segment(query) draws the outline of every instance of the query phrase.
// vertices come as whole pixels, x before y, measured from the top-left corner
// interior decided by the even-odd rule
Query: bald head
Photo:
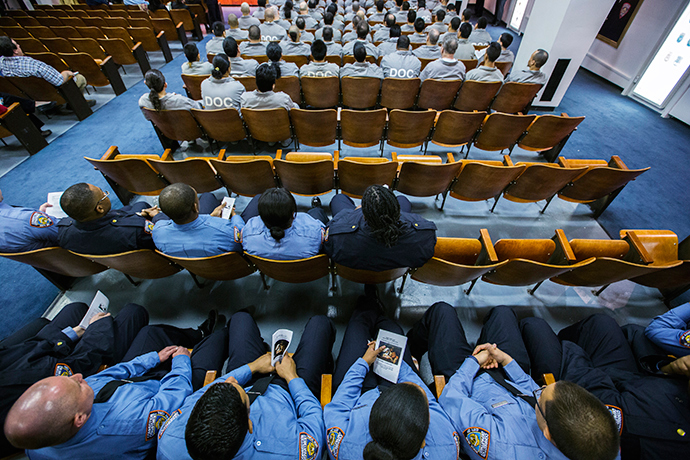
[[[433,28],[429,30],[427,38],[428,44],[429,45],[437,45],[440,35],[439,29]]]
[[[94,393],[90,386],[85,382],[80,374],[76,374],[70,377],[48,377],[32,385],[14,404],[10,410],[5,421],[4,430],[6,437],[16,447],[26,449],[36,449],[61,444],[73,437],[86,422],[90,416],[94,397]]]
[[[265,22],[272,22],[274,21],[276,16],[276,12],[273,7],[270,7],[265,10],[264,15]]]
[[[301,2],[299,5],[299,10],[300,14],[307,14],[308,10],[308,7],[306,2]]]
[[[247,2],[243,2],[241,5],[241,11],[243,16],[248,16],[250,12],[250,8]]]

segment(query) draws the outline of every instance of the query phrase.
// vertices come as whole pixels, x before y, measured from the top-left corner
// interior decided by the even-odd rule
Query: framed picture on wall
[[[617,0],[613,6],[607,18],[603,24],[597,36],[598,39],[618,49],[618,47],[635,17],[643,1],[644,0]]]

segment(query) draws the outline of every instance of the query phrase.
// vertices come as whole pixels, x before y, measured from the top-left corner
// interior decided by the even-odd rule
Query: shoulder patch
[[[323,238],[323,242],[328,241],[329,234],[329,230],[328,226],[325,230],[325,231]]]
[[[144,225],[144,229],[145,233],[149,234],[153,234],[152,233],[154,227],[154,223],[150,221],[147,220]]]
[[[39,212],[33,212],[30,218],[30,226],[38,228],[44,228],[52,226],[54,223],[51,218],[44,214]]]
[[[614,418],[619,430],[619,434],[622,434],[623,424],[623,414],[622,410],[618,407],[610,405],[606,405],[607,409],[610,411]]]
[[[240,229],[239,229],[235,226],[234,228],[233,226],[234,238],[235,243],[242,243],[242,233]]]
[[[471,427],[463,431],[465,439],[474,452],[482,458],[487,460],[490,441],[490,433],[485,429],[477,427]]]
[[[310,435],[302,431],[299,436],[300,441],[299,444],[300,447],[299,460],[314,460],[318,457],[318,453],[319,447],[317,441]]]
[[[690,330],[686,330],[680,337],[680,345],[686,348],[690,348]]]
[[[69,365],[62,363],[57,363],[55,367],[54,374],[54,376],[64,376],[69,377],[73,375],[73,371],[71,369]]]
[[[168,418],[160,429],[158,435],[158,436],[159,441],[167,428],[177,417],[181,415],[181,411],[182,410],[178,409]]]
[[[166,411],[160,410],[156,410],[149,412],[146,425],[145,442],[155,438],[158,432],[169,417],[169,415]]]
[[[344,432],[338,427],[333,427],[327,430],[327,441],[329,449],[333,457],[338,460],[339,450],[340,445],[344,437]]]
[[[456,446],[457,458],[458,460],[460,459],[461,451],[460,441],[460,437],[458,433],[454,431],[453,434],[453,438]]]

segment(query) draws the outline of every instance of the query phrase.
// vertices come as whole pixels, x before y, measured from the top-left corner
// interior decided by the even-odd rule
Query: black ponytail
[[[398,239],[402,232],[402,223],[400,220],[400,206],[394,194],[387,188],[380,185],[374,185],[367,188],[362,197],[362,209],[365,220],[370,229],[372,234],[377,241],[387,247],[391,247],[397,244]]]
[[[152,69],[147,71],[145,75],[145,82],[146,86],[150,89],[149,99],[153,106],[156,111],[162,111],[162,105],[158,93],[164,90],[165,86],[165,78],[163,74],[157,69]]]
[[[227,56],[224,54],[219,54],[214,57],[212,64],[213,68],[211,74],[215,79],[222,79],[229,69],[230,65]]]
[[[389,449],[375,441],[370,441],[365,447],[363,453],[363,460],[398,460]]]
[[[263,222],[270,231],[271,235],[276,241],[280,241],[285,235],[285,230],[290,228],[293,219],[296,212],[296,203],[294,198],[290,192],[283,188],[272,188],[263,192],[258,202],[258,207],[259,215]]]

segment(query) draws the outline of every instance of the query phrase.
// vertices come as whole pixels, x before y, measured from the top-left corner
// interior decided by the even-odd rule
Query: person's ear
[[[85,424],[89,417],[89,415],[82,412],[78,412],[80,413],[75,414],[74,421],[74,426],[78,429],[79,429]]]
[[[249,417],[249,413],[248,416],[248,430],[251,435],[253,432],[253,425],[252,421]]]

